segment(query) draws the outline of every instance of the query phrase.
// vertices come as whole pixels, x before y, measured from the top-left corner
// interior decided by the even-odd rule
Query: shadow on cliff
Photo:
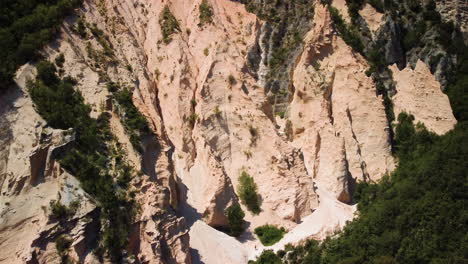
[[[188,187],[177,177],[177,183],[179,194],[179,202],[180,206],[176,211],[177,216],[184,217],[188,228],[190,229],[196,221],[201,220],[202,216],[194,207],[187,203],[187,199]],[[192,260],[192,264],[205,264],[201,259],[200,252],[196,249],[190,247],[190,253]]]
[[[15,106],[15,102],[20,98],[24,96],[24,92],[19,88],[20,87],[16,85],[3,90],[3,92],[0,88],[0,166],[0,175],[0,181],[3,180],[7,168],[6,164],[7,164],[9,150],[13,136],[11,122],[8,118],[9,113],[13,114],[17,112],[18,107]]]

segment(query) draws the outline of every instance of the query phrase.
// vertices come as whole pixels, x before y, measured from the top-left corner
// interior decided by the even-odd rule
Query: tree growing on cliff
[[[171,12],[168,6],[165,6],[160,16],[161,17],[159,21],[161,28],[164,43],[169,44],[172,40],[172,39],[171,35],[177,32],[178,30],[180,33],[180,28],[179,24],[177,20]]]
[[[243,230],[244,232],[244,226],[243,228],[245,214],[243,210],[241,209],[240,205],[236,203],[232,205],[226,209],[225,213],[228,219],[230,231],[229,234],[232,236],[237,237],[242,234]]]
[[[260,203],[259,196],[257,192],[257,186],[253,178],[247,173],[244,170],[239,178],[238,194],[243,204],[247,206],[248,210],[255,214],[259,214],[261,210],[260,207]]]
[[[207,23],[211,23],[213,22],[212,18],[213,14],[213,11],[211,5],[209,4],[207,0],[203,0],[199,7],[199,14],[200,24],[198,25],[202,26]]]

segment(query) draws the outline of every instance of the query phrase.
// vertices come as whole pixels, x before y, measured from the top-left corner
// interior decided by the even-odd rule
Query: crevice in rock
[[[350,130],[353,138],[356,144],[357,149],[357,153],[359,157],[363,180],[366,181],[370,179],[369,175],[367,171],[367,166],[365,162],[362,158],[360,143],[357,138],[354,131],[353,126],[352,116],[350,112],[349,108],[346,108],[346,112],[347,116],[350,126]]]

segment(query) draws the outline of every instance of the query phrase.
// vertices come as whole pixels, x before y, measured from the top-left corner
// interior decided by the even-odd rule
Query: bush
[[[73,209],[69,208],[61,203],[60,201],[51,200],[49,204],[50,206],[51,212],[50,217],[51,217],[55,220],[62,220],[74,214],[75,212]]]
[[[136,107],[133,102],[133,98],[132,94],[128,88],[121,89],[119,85],[112,82],[108,84],[108,90],[113,91],[113,95],[115,99],[120,107],[121,112],[121,119],[126,130],[130,137],[130,141],[135,150],[142,154],[143,148],[141,144],[141,140],[143,136],[150,134],[150,130],[146,119]]]
[[[250,264],[281,264],[282,262],[280,258],[275,254],[273,250],[264,250],[261,255],[260,255],[256,261],[252,261],[248,263]]]
[[[170,10],[168,6],[166,5],[163,10],[160,16],[161,16],[160,20],[159,21],[161,28],[163,39],[163,41],[167,44],[169,44],[172,40],[171,35],[179,31],[180,33],[180,29],[179,24],[177,20],[173,15]]]
[[[213,13],[212,8],[209,4],[207,0],[202,0],[202,2],[199,7],[199,13],[200,25],[203,25],[207,23],[212,23],[212,19]]]
[[[383,13],[385,12],[384,8],[384,4],[383,4],[382,0],[368,0],[368,3],[378,11],[378,12]]]
[[[237,82],[235,78],[231,73],[228,77],[228,81],[231,86],[235,85]]]
[[[60,257],[61,261],[60,263],[66,264],[67,263],[71,263],[68,258],[68,252],[71,245],[73,241],[72,240],[72,239],[65,235],[62,235],[58,237],[55,242],[56,244],[56,248],[57,252]]]
[[[240,198],[243,204],[245,204],[248,210],[255,214],[259,214],[261,210],[260,205],[259,195],[257,193],[257,186],[252,177],[243,170],[239,179],[239,184],[237,190]]]
[[[55,59],[55,64],[60,68],[62,68],[65,61],[65,58],[63,53],[60,53]]]
[[[19,66],[38,57],[38,51],[54,37],[64,17],[70,13],[73,9],[81,4],[83,0],[51,0],[49,1],[28,1],[24,2],[12,1],[2,1],[0,9],[0,90],[7,89],[13,82],[14,74]]]
[[[356,28],[352,25],[347,25],[339,13],[339,11],[335,8],[331,6],[329,6],[329,12],[338,32],[345,42],[349,45],[356,51],[362,54],[364,49],[364,46],[360,38],[358,29]]]
[[[226,209],[225,213],[228,219],[229,225],[230,230],[229,233],[231,236],[237,237],[243,233],[244,229],[243,224],[244,226],[244,220],[245,214],[243,210],[241,208],[239,204],[234,204],[232,205]]]
[[[286,232],[286,231],[283,227],[279,228],[273,225],[266,225],[255,228],[254,232],[259,238],[262,244],[266,246],[270,246],[281,240]]]
[[[47,121],[49,125],[55,128],[66,129],[76,127],[80,122],[79,118],[86,116],[90,113],[91,109],[88,105],[84,104],[84,100],[80,93],[74,90],[73,87],[76,83],[74,79],[67,77],[60,81],[56,74],[56,68],[52,63],[43,61],[37,64],[38,78],[37,82],[28,82],[27,87],[38,113]]]

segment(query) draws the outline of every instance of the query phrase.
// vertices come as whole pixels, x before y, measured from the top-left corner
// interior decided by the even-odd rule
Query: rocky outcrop
[[[423,61],[418,61],[415,68],[407,67],[401,71],[394,65],[390,66],[396,85],[397,92],[393,98],[395,116],[402,112],[406,112],[415,116],[415,123],[421,122],[431,131],[440,135],[444,134],[453,128],[457,122],[453,114],[448,97],[442,92],[440,84],[431,73],[427,65]]]
[[[131,227],[125,259],[142,263],[191,263],[197,259],[209,263],[241,263],[251,257],[251,249],[260,242],[251,236],[254,228],[268,223],[280,225],[292,231],[285,241],[293,243],[309,237],[320,239],[345,225],[352,218],[355,207],[349,205],[355,181],[376,181],[394,168],[390,142],[390,130],[381,97],[372,78],[366,75],[370,64],[337,35],[326,7],[314,1],[296,1],[293,5],[255,0],[243,5],[238,1],[206,0],[212,11],[212,22],[201,23],[199,15],[200,0],[139,1],[129,0],[86,0],[76,16],[67,18],[56,41],[44,49],[43,56],[52,61],[61,53],[66,57],[62,71],[78,80],[78,88],[92,109],[91,116],[96,117],[103,111],[111,112],[110,128],[125,152],[125,160],[141,173],[132,180],[129,194],[134,196],[139,208]],[[60,261],[54,245],[58,237],[64,235],[73,240],[68,256],[79,263],[94,263],[99,261],[92,251],[100,225],[99,211],[92,198],[82,191],[76,179],[60,167],[55,158],[73,139],[73,131],[51,130],[35,111],[25,88],[26,78],[34,76],[34,67],[26,64],[17,74],[18,89],[12,89],[0,99],[9,103],[0,105],[0,248],[0,263],[54,263]],[[432,51],[445,55],[438,47],[419,47],[406,52],[401,45],[403,28],[388,14],[380,14],[366,3],[357,21],[372,32],[373,45],[382,46],[386,61],[399,64],[391,67],[397,93],[394,97],[395,115],[404,110],[411,113],[431,130],[440,134],[450,130],[455,123],[447,98],[441,91],[443,65],[450,65],[450,58],[443,58],[434,67],[435,77],[420,59],[430,60]],[[133,94],[133,101],[146,118],[154,134],[143,139],[143,153],[135,152],[121,120],[122,116],[105,87],[111,80],[129,88]],[[262,209],[258,216],[246,211],[247,230],[238,240],[216,231],[229,228],[224,209],[239,201],[236,193],[239,175],[243,172],[250,174],[257,184]],[[61,227],[49,218],[49,202],[54,199],[68,206],[78,198],[82,200],[80,207]],[[180,24],[168,41],[164,41],[160,16],[166,6]],[[350,22],[346,1],[336,0],[331,4],[338,8],[346,21]],[[76,27],[77,20],[85,24],[84,35]],[[387,82],[393,84],[389,73]]]
[[[450,21],[454,23],[460,30],[463,34],[464,39],[465,43],[468,43],[468,2],[461,0],[442,0],[440,1],[435,1],[438,11],[441,15],[443,20],[446,22]]]
[[[366,3],[360,11],[359,9],[359,14],[365,21],[369,28],[373,34],[378,30],[383,23],[382,19],[383,19],[384,14],[380,13],[368,3]]]
[[[368,65],[360,55],[355,53],[335,34],[331,25],[330,15],[324,6],[316,5],[315,27],[306,36],[304,50],[293,73],[293,83],[295,87],[295,94],[290,106],[289,117],[293,125],[294,137],[294,143],[303,150],[309,170],[313,172],[314,179],[343,202],[350,202],[350,190],[354,180],[377,180],[393,168],[394,162],[390,152],[389,131],[381,98],[376,95],[374,83],[371,79],[365,75]]]

